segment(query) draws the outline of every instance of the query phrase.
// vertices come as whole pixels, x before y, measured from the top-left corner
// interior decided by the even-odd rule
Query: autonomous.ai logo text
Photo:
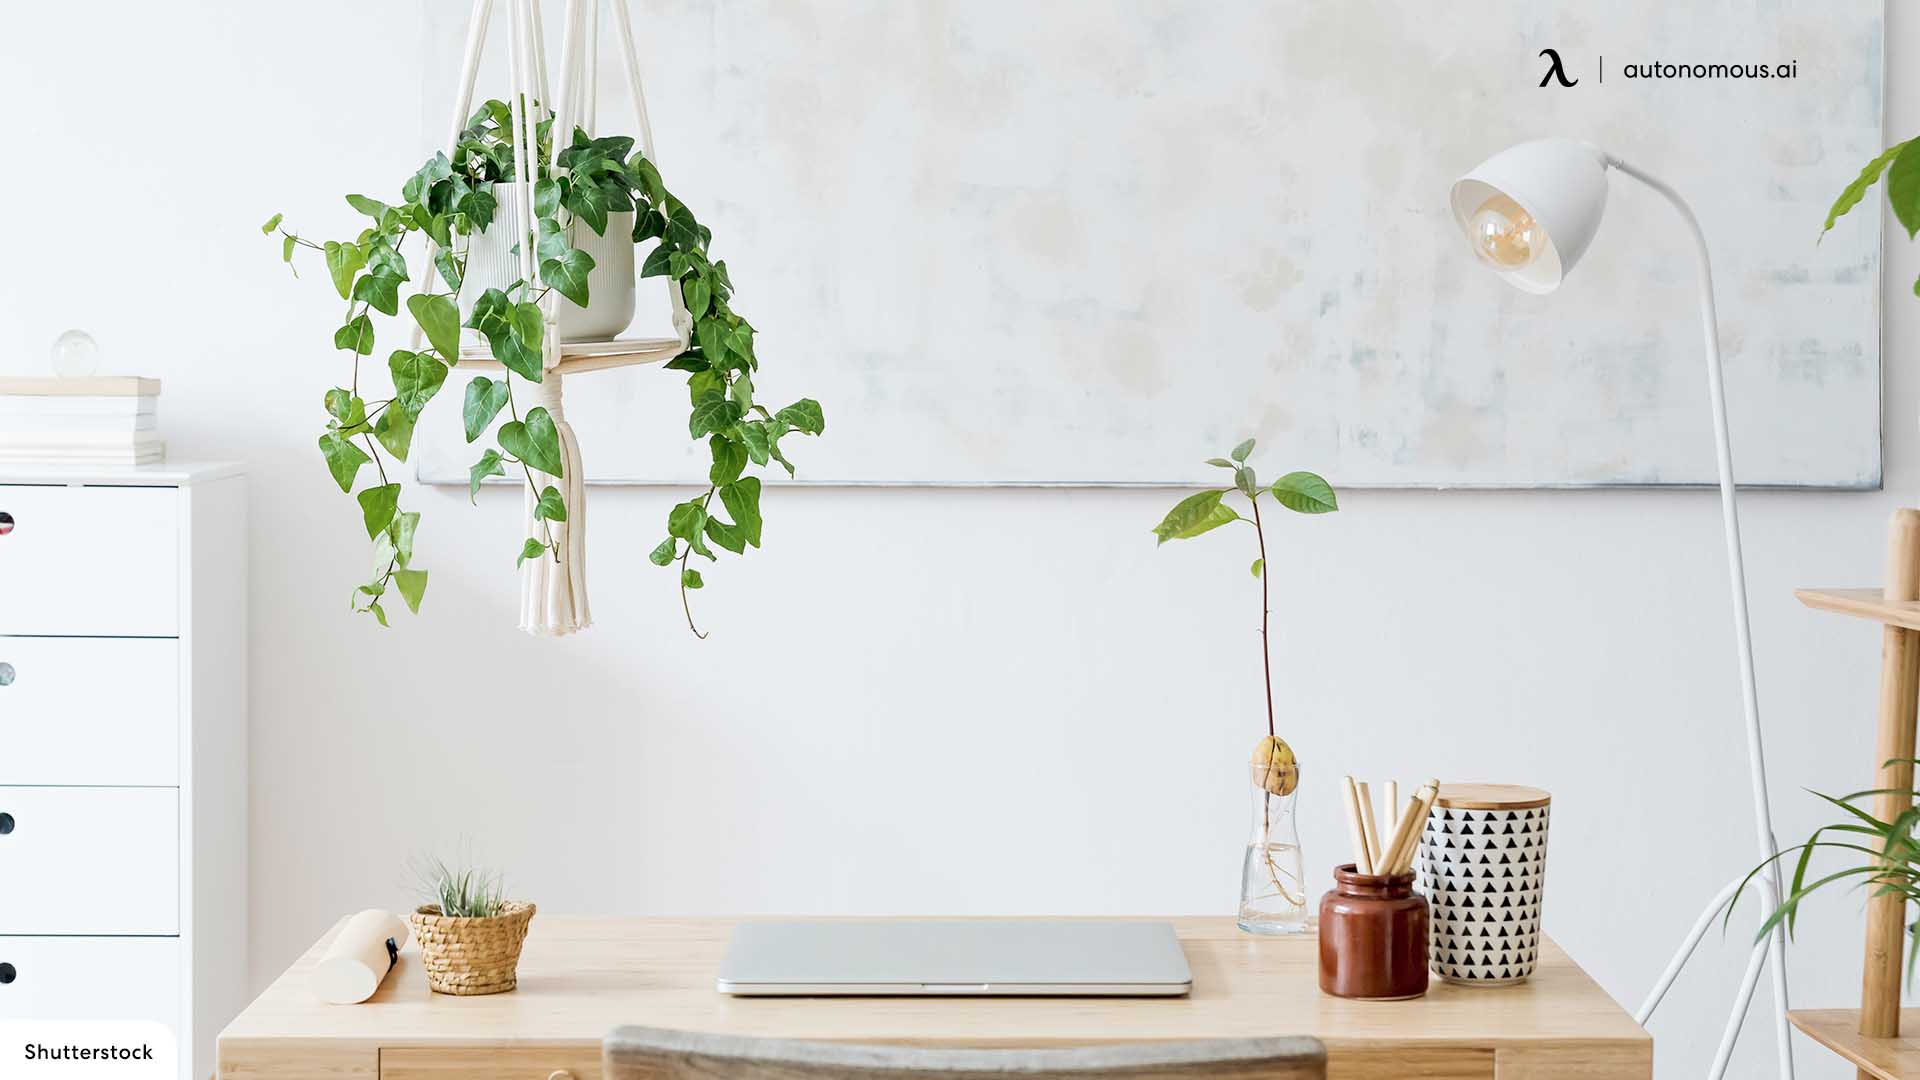
[[[1539,86],[1546,87],[1553,80],[1557,80],[1561,87],[1571,87],[1578,84],[1578,79],[1569,80],[1565,72],[1562,59],[1555,48],[1544,48],[1538,55],[1549,60],[1548,70],[1541,78]]]

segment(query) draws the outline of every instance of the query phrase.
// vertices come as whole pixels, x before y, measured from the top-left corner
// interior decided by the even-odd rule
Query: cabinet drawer
[[[178,792],[175,788],[0,787],[0,883],[0,934],[44,935],[178,934]]]
[[[0,637],[0,785],[176,785],[179,781],[179,643],[176,639]]]
[[[178,635],[179,498],[177,489],[0,485],[0,510],[12,518],[12,529],[0,538],[0,634],[172,636]]]
[[[124,1019],[156,1020],[179,1032],[181,972],[176,938],[80,938],[0,937],[0,980],[0,1000],[0,1017],[15,1019],[113,1020]]]
[[[548,1080],[556,1072],[570,1073],[570,1080],[601,1080],[601,1055],[599,1046],[563,1046],[518,1045],[481,1048],[382,1048],[379,1060],[380,1080]]]

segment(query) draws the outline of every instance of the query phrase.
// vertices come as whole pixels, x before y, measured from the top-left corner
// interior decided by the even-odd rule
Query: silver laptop
[[[1053,920],[1040,919],[906,920],[873,921],[809,921],[746,923],[736,928],[716,982],[719,992],[735,995],[930,995],[1175,996],[1191,991],[1191,971],[1170,923],[1159,921]]]

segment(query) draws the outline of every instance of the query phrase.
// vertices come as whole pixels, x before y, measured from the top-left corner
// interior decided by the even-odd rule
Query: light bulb
[[[98,366],[98,347],[93,337],[83,330],[71,329],[64,332],[57,337],[51,349],[51,361],[56,374],[62,377],[82,377],[94,374]]]
[[[1480,205],[1470,217],[1468,225],[1469,240],[1476,255],[1496,269],[1510,271],[1527,266],[1545,249],[1547,244],[1545,231],[1525,209],[1505,194],[1496,193]]]

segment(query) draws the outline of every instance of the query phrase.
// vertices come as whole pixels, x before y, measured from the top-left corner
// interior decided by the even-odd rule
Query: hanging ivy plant
[[[540,280],[487,289],[474,301],[464,325],[482,335],[505,371],[498,380],[476,375],[465,386],[461,412],[466,440],[475,443],[504,411],[508,418],[470,469],[470,497],[485,479],[517,470],[533,485],[535,472],[560,477],[562,460],[555,420],[541,406],[522,411],[515,384],[543,381],[546,319],[540,303],[554,290],[583,308],[589,302],[594,261],[568,239],[576,223],[604,236],[612,214],[634,213],[633,243],[658,242],[641,264],[640,277],[669,277],[694,321],[691,342],[665,366],[688,374],[690,438],[707,442],[711,460],[706,490],[673,507],[650,561],[676,570],[688,625],[698,636],[687,593],[705,584],[691,557],[716,561],[715,546],[737,554],[762,543],[761,481],[747,470],[774,462],[794,474],[780,441],[793,432],[818,436],[825,428],[821,405],[807,397],[774,411],[755,400],[755,329],[732,308],[733,286],[724,260],[709,260],[712,233],[665,187],[658,169],[624,136],[593,138],[578,128],[550,170],[552,117],[535,102],[534,233]],[[413,560],[420,514],[401,508],[401,485],[387,474],[385,457],[407,461],[417,420],[459,362],[461,297],[469,239],[496,224],[495,184],[515,182],[512,108],[492,99],[475,112],[450,155],[438,152],[407,180],[395,205],[357,194],[345,199],[372,222],[351,240],[316,241],[286,228],[277,213],[261,229],[280,238],[282,259],[291,266],[299,249],[317,250],[346,309],[332,343],[351,360],[351,377],[322,396],[326,422],[317,444],[328,471],[343,492],[354,494],[375,553],[376,573],[352,592],[352,607],[388,625],[382,602],[392,590],[417,614],[429,577]],[[424,336],[422,349],[392,349],[387,360],[393,395],[381,400],[362,390],[362,362],[376,351],[373,313],[396,317],[403,305]],[[569,511],[557,487],[545,485],[535,505],[536,535],[523,539],[517,559],[563,557],[550,526]],[[424,235],[437,252],[414,292],[401,300],[410,281],[405,245]],[[369,463],[373,480],[354,492]]]

